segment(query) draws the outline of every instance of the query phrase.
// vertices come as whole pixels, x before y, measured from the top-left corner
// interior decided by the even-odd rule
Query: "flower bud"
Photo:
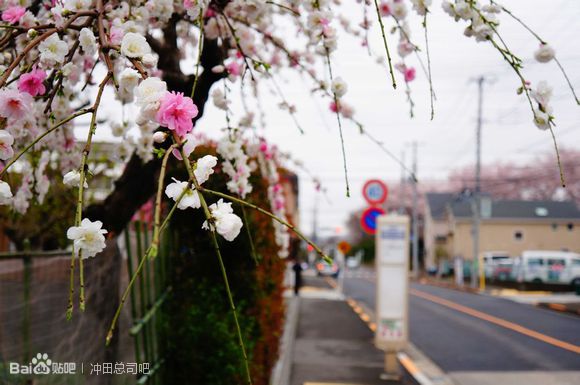
[[[167,133],[162,131],[158,131],[153,134],[153,141],[156,143],[162,143],[166,140],[167,136]]]

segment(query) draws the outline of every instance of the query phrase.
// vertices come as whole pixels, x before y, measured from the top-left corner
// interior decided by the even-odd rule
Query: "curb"
[[[300,297],[291,296],[286,298],[287,307],[286,318],[280,345],[280,355],[273,369],[270,381],[270,385],[288,385],[290,381],[293,354],[297,327],[299,316],[299,311]]]
[[[570,306],[567,304],[557,303],[539,302],[535,304],[538,307],[544,308],[560,312],[568,313],[573,315],[580,316],[580,306],[577,302],[574,307]]]
[[[398,360],[402,368],[412,379],[415,384],[422,385],[434,385],[431,381],[424,373],[419,370],[415,364],[409,357],[406,353],[400,351],[397,355]]]
[[[440,368],[413,344],[410,341],[404,351],[397,354],[397,357],[402,369],[404,376],[410,378],[413,383],[417,385],[455,385],[452,379]],[[376,329],[375,316],[374,311],[363,303],[360,303],[351,298],[347,298],[346,302],[362,321],[366,323],[370,330],[374,332]]]

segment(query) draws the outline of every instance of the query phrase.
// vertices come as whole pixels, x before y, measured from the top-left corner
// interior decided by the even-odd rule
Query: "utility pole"
[[[413,193],[412,198],[412,249],[413,276],[416,280],[419,276],[419,251],[418,242],[419,238],[418,229],[418,202],[417,179],[412,179],[412,189]],[[417,177],[417,141],[412,141],[412,158],[413,156],[412,171],[414,176]]]
[[[405,153],[404,149],[401,153],[401,177],[400,181],[399,202],[399,214],[401,215],[405,214],[405,197],[406,181],[405,158]]]
[[[315,192],[315,200],[313,208],[313,214],[312,231],[312,235],[311,239],[315,244],[318,240],[317,236],[318,228],[318,212],[319,196],[319,192],[317,189]]]
[[[481,207],[480,195],[481,185],[481,142],[482,120],[483,86],[485,80],[485,76],[481,76],[477,79],[478,87],[478,113],[476,129],[476,157],[475,180],[475,187],[473,197],[473,227],[472,231],[473,249],[473,258],[471,268],[471,288],[478,288],[478,278],[479,274],[478,265],[480,270],[484,266],[479,266],[480,262],[479,253],[480,223]]]

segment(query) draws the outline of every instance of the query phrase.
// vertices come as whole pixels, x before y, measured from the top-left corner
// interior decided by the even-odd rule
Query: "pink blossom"
[[[209,8],[208,8],[205,13],[205,17],[208,18],[214,17],[216,16],[216,12],[213,10]]]
[[[265,140],[262,139],[260,143],[260,147],[259,148],[266,158],[267,159],[272,159],[273,154]]]
[[[409,82],[414,80],[415,78],[416,72],[415,68],[411,67],[409,67],[404,70],[404,76],[405,82]]]
[[[335,113],[339,110],[338,109],[336,104],[334,101],[330,103],[330,110]]]
[[[18,89],[23,92],[27,92],[29,94],[34,97],[35,96],[44,94],[46,90],[43,82],[46,78],[46,73],[40,69],[36,69],[28,73],[21,75],[18,84]]]
[[[27,112],[31,109],[33,100],[31,94],[24,92],[20,92],[15,89],[4,89],[0,91],[0,116],[17,120],[22,119]]]
[[[166,92],[164,96],[161,100],[159,109],[156,115],[156,119],[159,124],[175,131],[179,136],[183,136],[192,130],[193,126],[192,119],[197,116],[198,110],[190,97],[184,97],[184,93]]]
[[[118,27],[111,27],[109,35],[109,40],[112,45],[120,45],[123,39],[124,34],[123,29],[122,29]]]
[[[381,2],[380,7],[379,5],[381,16],[388,16],[391,14],[389,4],[386,2]]]
[[[241,67],[239,63],[235,62],[232,62],[228,64],[227,63],[226,68],[227,70],[230,75],[237,76],[241,74]]]
[[[24,7],[18,6],[12,6],[7,9],[3,12],[2,13],[2,20],[11,24],[15,24],[18,23],[22,16],[25,14],[26,10]]]

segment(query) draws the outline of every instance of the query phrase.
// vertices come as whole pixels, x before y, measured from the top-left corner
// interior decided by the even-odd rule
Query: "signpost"
[[[386,185],[381,181],[377,179],[371,179],[366,182],[363,187],[363,195],[366,201],[371,205],[379,205],[385,202],[387,198],[388,194],[388,189]]]
[[[351,246],[349,242],[345,241],[341,241],[338,245],[338,249],[346,256],[350,251],[351,250]]]
[[[375,234],[377,225],[376,222],[378,217],[385,214],[384,210],[378,207],[368,207],[363,213],[360,220],[361,226],[365,232],[372,235]]]
[[[365,182],[362,190],[364,199],[367,201],[370,206],[362,213],[360,223],[362,228],[367,234],[374,235],[376,231],[376,220],[380,215],[384,215],[385,212],[379,205],[383,204],[386,200],[388,195],[388,189],[385,183],[377,179],[372,179]]]
[[[408,216],[383,216],[378,217],[376,229],[376,251],[375,262],[377,275],[376,296],[376,320],[377,326],[375,334],[375,346],[385,351],[385,370],[387,378],[398,377],[398,365],[396,356],[397,352],[406,346],[409,334],[408,325],[408,300],[409,282],[408,278],[409,264],[409,227],[410,221]]]

